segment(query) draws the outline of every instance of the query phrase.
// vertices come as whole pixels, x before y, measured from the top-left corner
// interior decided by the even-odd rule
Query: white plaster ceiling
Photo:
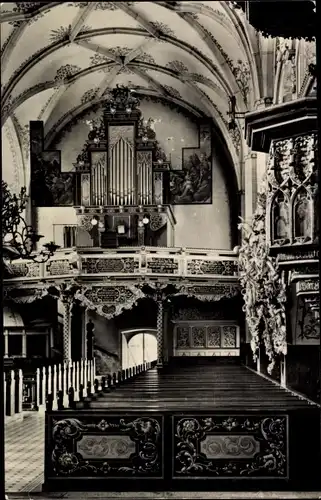
[[[98,100],[102,100],[104,92],[118,83],[132,85],[142,94],[147,93],[162,97],[189,109],[195,108],[195,114],[211,116],[217,123],[227,141],[231,140],[227,125],[228,98],[233,94],[237,96],[237,111],[247,111],[253,101],[252,81],[248,75],[248,94],[245,100],[240,89],[237,68],[255,70],[254,54],[251,50],[245,19],[230,7],[230,2],[218,1],[155,1],[149,2],[57,2],[7,3],[1,7],[2,87],[2,125],[10,116],[15,118],[23,129],[31,120],[43,119],[46,139],[52,141],[62,122],[67,123],[81,107],[86,99],[94,104]],[[216,121],[219,114],[227,119]]]

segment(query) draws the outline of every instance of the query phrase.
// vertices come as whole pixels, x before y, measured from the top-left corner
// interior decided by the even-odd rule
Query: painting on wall
[[[70,206],[74,205],[74,173],[61,173],[61,164],[60,151],[43,151],[43,122],[30,122],[31,166],[31,196],[33,205],[39,207]]]
[[[212,152],[211,129],[210,124],[200,124],[199,148],[183,148],[182,170],[171,172],[170,181],[170,204],[208,204],[212,203]]]

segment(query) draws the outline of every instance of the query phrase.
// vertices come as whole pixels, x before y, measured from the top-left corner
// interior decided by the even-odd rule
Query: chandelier
[[[38,263],[44,263],[48,261],[60,247],[53,242],[50,242],[43,245],[44,249],[39,253],[35,254],[36,249],[36,245],[43,236],[36,233],[32,226],[28,225],[24,219],[22,214],[25,209],[28,198],[26,194],[26,187],[22,188],[18,196],[10,192],[6,183],[2,180],[2,246],[5,256],[11,260],[18,259],[28,259]]]

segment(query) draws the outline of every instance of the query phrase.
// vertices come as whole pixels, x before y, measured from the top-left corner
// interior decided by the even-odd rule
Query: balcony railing
[[[97,248],[80,250],[58,251],[53,258],[44,264],[39,264],[25,260],[17,260],[10,264],[11,274],[5,281],[36,281],[40,279],[48,279],[84,277],[90,277],[94,279],[98,277],[131,277],[135,276],[185,278],[196,279],[209,279],[218,278],[229,281],[236,281],[238,277],[238,255],[233,251],[210,250],[206,249],[145,247],[124,247],[113,250],[102,250]]]

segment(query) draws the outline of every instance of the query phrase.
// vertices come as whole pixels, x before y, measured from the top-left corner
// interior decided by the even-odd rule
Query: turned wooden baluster
[[[3,375],[3,394],[4,400],[3,398],[4,408],[4,415],[6,415],[6,411],[7,395],[7,391],[6,376],[6,372],[4,372]]]
[[[62,364],[58,364],[57,371],[58,369],[57,389],[57,393],[62,390],[63,386],[63,377],[62,368]]]
[[[59,390],[57,396],[57,405],[58,411],[63,410],[64,408],[64,392],[61,390]]]
[[[46,398],[47,392],[48,394],[47,385],[48,381],[47,378],[47,374],[46,367],[43,367],[41,371],[41,384],[40,389],[41,393],[40,400],[41,405],[45,405]]]
[[[83,384],[80,384],[79,387],[79,401],[83,401],[84,399],[84,388]]]
[[[48,394],[53,394],[52,379],[52,368],[49,364],[48,368],[47,379],[47,391],[46,398]],[[47,401],[47,398],[46,399]]]
[[[68,391],[68,405],[70,409],[74,409],[75,407],[75,392],[73,387],[70,387]]]
[[[53,409],[53,395],[54,394],[50,393],[47,395],[46,402],[46,411],[52,411]]]
[[[83,381],[84,388],[87,388],[88,380],[88,361],[86,360],[84,360],[84,383]]]
[[[58,383],[59,385],[58,378],[58,373],[59,365],[57,368],[57,365],[54,365],[53,368],[53,383],[52,387],[53,403],[53,407],[56,408],[57,406],[57,399]]]
[[[65,361],[63,364],[63,387],[64,403],[64,407],[67,407],[68,405],[68,391],[69,383],[68,385],[69,373],[69,368],[68,361]]]
[[[16,372],[15,377],[15,388],[14,386],[15,394],[15,401],[14,399],[15,407],[15,413],[22,413],[22,408],[23,388],[23,374],[21,369],[20,369]]]
[[[38,367],[36,371],[35,383],[32,387],[32,394],[33,392],[32,399],[32,409],[37,411],[39,409],[40,399],[40,380],[41,382],[40,370]]]
[[[76,381],[76,364],[74,361],[71,366],[71,386],[74,388],[75,394],[77,390]]]

